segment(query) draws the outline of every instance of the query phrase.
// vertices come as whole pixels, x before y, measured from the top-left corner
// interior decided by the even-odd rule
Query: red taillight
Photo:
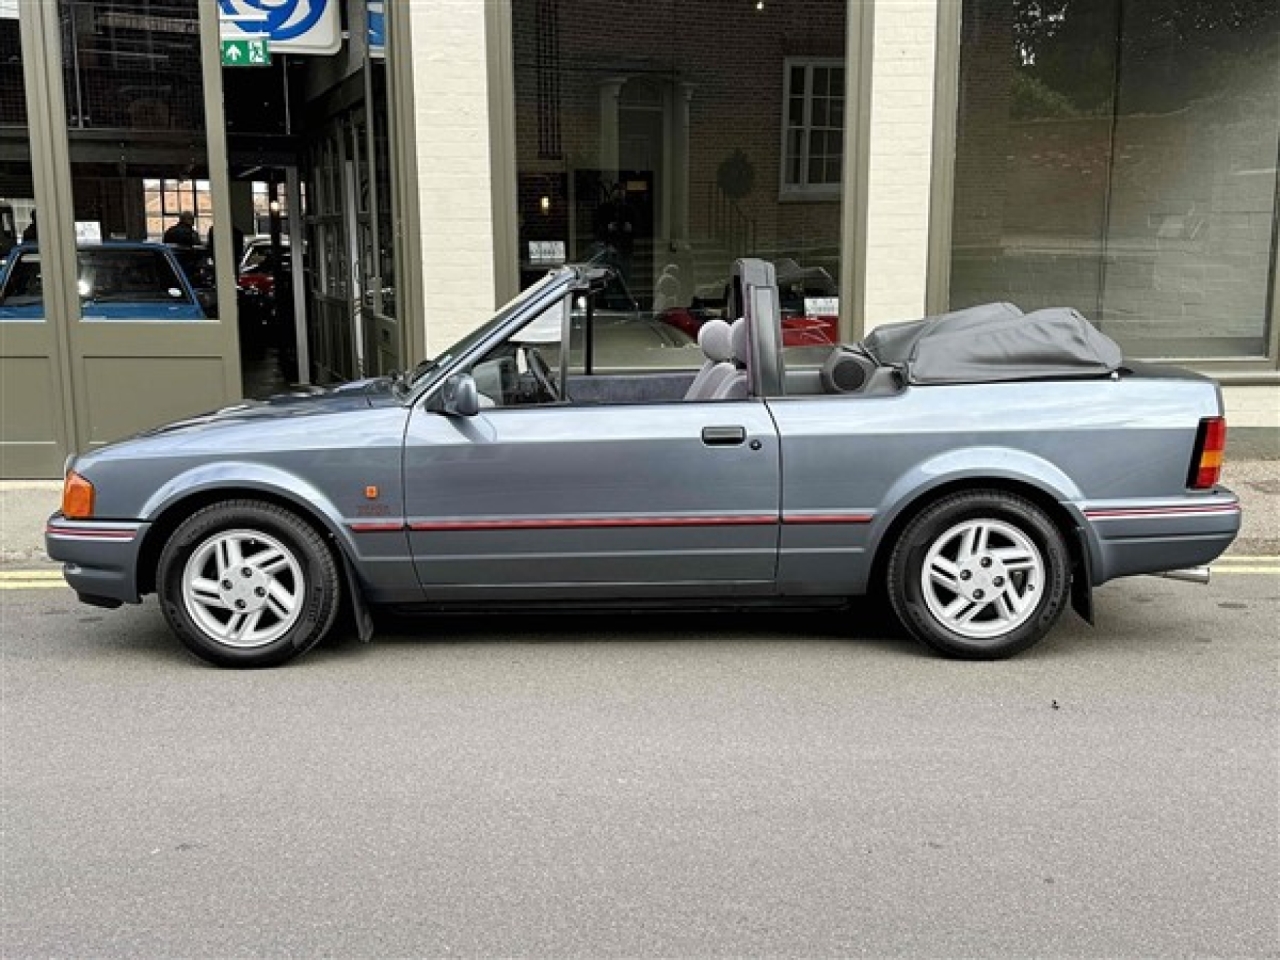
[[[1202,418],[1200,422],[1189,478],[1189,486],[1193,489],[1210,489],[1216,486],[1220,479],[1226,440],[1226,422],[1224,417]]]

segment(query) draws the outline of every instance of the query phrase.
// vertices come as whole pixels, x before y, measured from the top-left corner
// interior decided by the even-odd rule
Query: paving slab
[[[0,485],[0,565],[15,567],[28,567],[52,564],[44,552],[43,536],[45,524],[48,518],[59,506],[62,484],[58,481],[2,481]]]

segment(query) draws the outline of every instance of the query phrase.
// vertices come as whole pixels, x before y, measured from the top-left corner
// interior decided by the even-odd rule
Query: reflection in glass
[[[0,285],[0,319],[10,320],[19,319],[38,319],[43,317],[43,276],[41,259],[38,251],[32,246],[24,245],[11,251],[3,267],[3,281]]]
[[[16,319],[15,306],[24,319],[43,318],[43,287],[37,256],[17,274],[8,269],[17,258],[18,245],[34,242],[38,236],[38,217],[34,198],[25,95],[25,86],[16,8],[0,3],[0,319]]]
[[[164,240],[166,232],[179,224],[182,213],[191,212],[193,216],[192,227],[197,238],[205,236],[212,225],[213,211],[211,186],[208,180],[174,180],[158,178],[146,178],[143,183],[146,209],[146,238],[153,240]]]
[[[60,0],[64,52],[64,83],[68,101],[69,125],[76,129],[152,131],[196,131],[202,129],[204,120],[201,76],[198,9],[195,0]]]
[[[967,0],[964,5],[951,267],[951,305],[958,308],[989,300],[1013,300],[1026,309],[1062,304],[1078,307],[1135,356],[1177,357],[1260,356],[1266,351],[1277,195],[1277,149],[1280,142],[1280,8],[1271,0],[1223,4],[1192,0],[1058,0],[1049,5],[1018,0]]]
[[[1222,4],[1175,0],[1125,0],[1102,296],[1104,327],[1134,354],[1185,357],[1265,355],[1277,194],[1277,151],[1280,140],[1280,6],[1272,0]]]
[[[791,274],[813,269],[838,278],[843,152],[846,0],[811,0],[800,14],[783,4],[745,4],[729,0],[611,4],[578,0],[517,0],[513,2],[520,263],[521,284],[528,285],[557,263],[591,261],[616,267],[639,309],[687,332],[727,310],[725,290],[733,259],[752,254],[785,263]],[[823,306],[839,306],[833,290]]]
[[[214,258],[209,240],[214,224],[207,161],[200,57],[198,0],[59,0],[70,139],[75,229],[80,250],[82,310],[83,319],[187,320],[218,317]]]

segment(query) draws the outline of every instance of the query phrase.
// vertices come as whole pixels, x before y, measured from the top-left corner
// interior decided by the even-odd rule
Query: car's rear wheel
[[[999,659],[1021,652],[1045,637],[1066,607],[1070,586],[1070,557],[1056,525],[1037,505],[1021,497],[1000,491],[978,490],[954,494],[929,505],[906,526],[896,544],[888,566],[887,588],[894,610],[908,631],[928,646],[951,656],[972,659]]]
[[[322,537],[303,520],[284,508],[259,501],[239,500],[210,505],[194,513],[175,530],[160,554],[157,583],[162,609],[171,628],[188,649],[209,663],[230,667],[266,667],[282,664],[314,647],[330,629],[338,609],[341,589],[337,562]]]

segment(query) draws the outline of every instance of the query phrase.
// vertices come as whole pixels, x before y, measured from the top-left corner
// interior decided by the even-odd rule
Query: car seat
[[[713,393],[711,399],[746,399],[750,392],[750,342],[749,329],[745,318],[739,318],[730,328],[730,340],[734,362],[732,373],[720,381]]]
[[[684,396],[684,400],[712,400],[716,391],[722,382],[736,373],[736,367],[733,361],[731,326],[722,319],[714,319],[705,323],[698,331],[698,343],[707,358]]]

